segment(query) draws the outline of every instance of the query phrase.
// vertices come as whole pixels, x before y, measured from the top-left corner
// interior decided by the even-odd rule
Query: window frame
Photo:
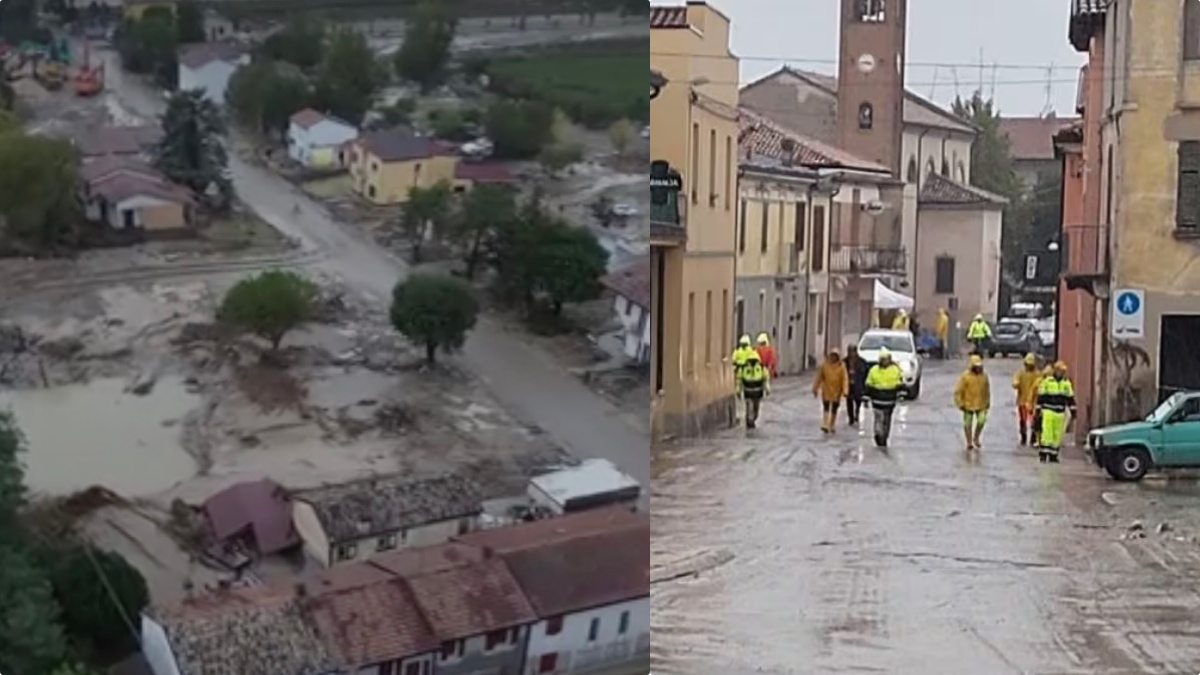
[[[939,255],[935,257],[934,294],[939,295],[953,295],[955,292],[956,280],[956,257],[948,255]],[[947,280],[943,277],[944,270],[942,266],[949,262],[948,283],[943,283]]]
[[[1200,232],[1200,141],[1178,141],[1177,154],[1177,183],[1175,213],[1175,230],[1190,233]],[[1112,188],[1110,179],[1108,190],[1110,202]],[[1111,158],[1107,170],[1111,173],[1113,167]],[[1183,208],[1190,201],[1191,209]],[[1189,193],[1191,197],[1185,200],[1185,193]],[[1110,148],[1109,153],[1110,158],[1112,153]]]

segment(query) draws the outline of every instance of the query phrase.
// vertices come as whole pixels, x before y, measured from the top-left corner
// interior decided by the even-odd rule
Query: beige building
[[[970,155],[978,131],[974,126],[904,88],[904,67],[908,2],[868,3],[842,0],[837,78],[785,67],[742,88],[741,105],[782,126],[887,170],[892,180],[865,185],[838,180],[830,235],[829,290],[827,345],[847,345],[871,325],[875,283],[879,282],[914,299],[916,315],[928,324],[941,306],[960,317],[977,313],[994,316],[998,295],[1000,236],[994,222],[1004,201],[970,186]],[[941,237],[948,227],[958,227],[953,238]],[[946,203],[952,186],[954,204]]]
[[[399,475],[375,477],[342,484],[302,490],[293,493],[293,524],[302,541],[306,554],[326,567],[367,557],[385,551],[439,544],[472,530],[482,509],[482,496],[475,483],[456,475],[445,475],[421,480]]]
[[[733,347],[734,257],[734,222],[737,205],[737,106],[738,60],[728,51],[730,21],[716,9],[699,1],[682,6],[651,8],[651,90],[657,77],[662,85],[651,101],[651,258],[652,278],[651,369],[656,395],[652,403],[652,433],[691,434],[732,422],[733,376],[729,358]]]
[[[1200,3],[1073,0],[1069,36],[1072,45],[1089,56],[1079,98],[1083,108],[1081,183],[1073,186],[1083,211],[1063,224],[1068,256],[1067,286],[1087,293],[1071,327],[1095,349],[1079,349],[1080,356],[1094,358],[1096,403],[1092,424],[1140,418],[1161,398],[1178,391],[1200,389],[1200,355],[1194,347],[1200,340],[1200,265],[1196,265],[1200,238]],[[1141,300],[1126,318],[1115,309],[1123,290],[1141,295]]]

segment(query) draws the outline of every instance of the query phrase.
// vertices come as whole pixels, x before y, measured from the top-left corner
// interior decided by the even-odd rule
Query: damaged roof
[[[302,601],[289,586],[223,590],[209,595],[185,600],[173,606],[147,610],[147,615],[163,627],[168,637],[181,675],[326,675],[334,665],[332,658],[306,618]]]
[[[787,128],[749,108],[742,107],[738,114],[739,132],[738,138],[739,154],[743,158],[758,155],[781,161],[789,159],[794,165],[813,168],[846,168],[890,174],[890,168],[860,157]],[[794,148],[790,159],[784,145],[790,141]]]
[[[203,509],[216,540],[222,541],[239,536],[250,535],[254,546],[258,553],[267,555],[287,549],[299,543],[300,539],[293,525],[289,498],[285,489],[271,480],[264,479],[256,481],[246,481],[234,484],[215,494],[204,502]]]
[[[343,484],[300,490],[292,493],[292,498],[311,504],[330,542],[348,541],[478,514],[482,511],[483,496],[479,485],[466,478],[453,473],[421,479],[400,475],[375,477]]]
[[[936,173],[929,173],[921,189],[918,200],[920,205],[940,206],[983,207],[1001,207],[1008,203],[1007,199],[978,187],[961,183]]]
[[[601,278],[601,283],[606,287],[644,309],[649,310],[651,306],[651,284],[650,261],[648,256],[641,256],[632,263],[610,273]]]

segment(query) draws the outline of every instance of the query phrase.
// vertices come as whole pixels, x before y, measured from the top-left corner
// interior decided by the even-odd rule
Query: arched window
[[[929,158],[926,163],[925,172],[925,177],[936,173],[936,167],[933,159]]]
[[[873,128],[873,109],[870,103],[863,103],[859,105],[858,116],[858,125],[861,130],[869,130]]]
[[[948,161],[943,157],[941,167],[941,175],[945,177],[949,177],[950,173],[950,166]]]
[[[906,174],[906,181],[910,183],[916,183],[918,179],[918,167],[916,157],[910,157],[907,167]]]

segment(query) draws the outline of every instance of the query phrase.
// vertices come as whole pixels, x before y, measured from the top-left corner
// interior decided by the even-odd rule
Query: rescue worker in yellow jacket
[[[738,379],[738,387],[744,397],[746,426],[750,429],[755,428],[762,399],[770,394],[770,374],[757,353],[752,348],[739,372]]]
[[[955,406],[963,413],[963,430],[968,450],[981,449],[981,434],[986,423],[991,401],[990,390],[990,380],[984,369],[983,358],[977,355],[971,355],[968,369],[961,374],[954,391]]]
[[[892,329],[897,330],[909,330],[910,319],[907,313],[904,309],[898,309],[892,323]]]
[[[867,398],[871,403],[874,414],[874,441],[879,448],[887,448],[889,439],[893,414],[903,385],[903,375],[899,366],[893,361],[889,350],[885,348],[879,351],[879,362],[871,367],[867,375],[865,385]]]
[[[1034,411],[1036,406],[1038,387],[1044,373],[1038,369],[1037,356],[1030,352],[1024,358],[1022,367],[1013,375],[1012,386],[1015,393],[1018,415],[1020,444],[1024,447],[1028,443],[1037,444],[1034,420]]]
[[[740,414],[743,400],[741,384],[741,370],[745,365],[750,354],[756,352],[748,334],[743,334],[739,339],[738,344],[733,351],[731,357],[735,386],[735,393],[737,400],[738,413]]]
[[[1067,376],[1067,366],[1063,361],[1054,363],[1052,376],[1041,379],[1038,387],[1037,404],[1040,413],[1041,425],[1039,437],[1039,459],[1043,462],[1057,463],[1063,439],[1069,426],[1068,414],[1072,419],[1077,411],[1073,384]]]
[[[934,330],[940,346],[940,358],[948,358],[949,344],[948,340],[950,320],[949,314],[945,308],[939,308],[937,314]]]
[[[969,324],[966,335],[967,340],[973,345],[972,353],[982,356],[986,354],[987,347],[992,335],[991,328],[984,318],[982,314],[976,314],[971,323]]]
[[[830,352],[818,370],[812,389],[814,397],[820,397],[822,402],[823,414],[821,430],[826,433],[834,433],[836,426],[837,413],[841,399],[849,395],[849,377],[845,363],[841,359],[839,352],[835,349]]]

